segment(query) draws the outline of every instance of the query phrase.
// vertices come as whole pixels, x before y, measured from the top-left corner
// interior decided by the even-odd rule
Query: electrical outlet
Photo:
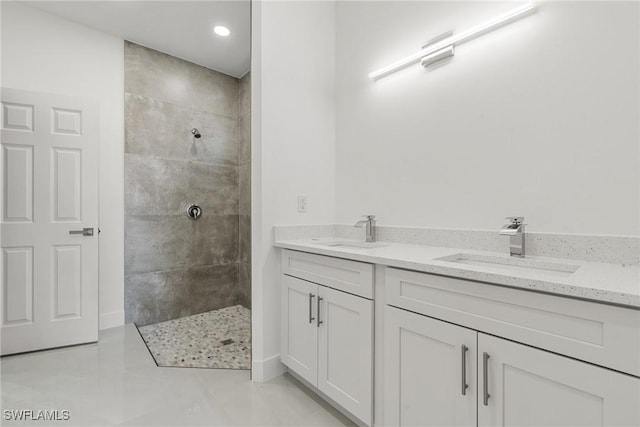
[[[307,196],[303,195],[299,195],[297,199],[298,207],[298,212],[301,213],[306,213],[308,209],[308,200]]]

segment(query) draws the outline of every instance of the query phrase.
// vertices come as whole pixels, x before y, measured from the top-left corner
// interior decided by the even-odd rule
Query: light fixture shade
[[[482,24],[478,25],[434,43],[426,45],[419,51],[411,55],[373,72],[368,75],[371,79],[376,80],[420,61],[424,58],[444,49],[450,46],[454,47],[481,35],[535,12],[536,7],[533,3],[528,3],[503,14]]]

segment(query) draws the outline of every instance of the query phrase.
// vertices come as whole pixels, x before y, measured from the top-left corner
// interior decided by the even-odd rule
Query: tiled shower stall
[[[126,41],[125,52],[125,320],[143,326],[236,305],[250,308],[250,74],[239,79]],[[185,210],[192,202],[202,207],[202,216],[196,220],[189,218]],[[195,138],[191,131],[194,127],[199,130],[202,138]]]

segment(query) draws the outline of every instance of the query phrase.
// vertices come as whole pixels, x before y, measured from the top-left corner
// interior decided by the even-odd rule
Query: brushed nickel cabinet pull
[[[310,293],[309,293],[309,323],[311,324],[315,319],[312,315],[312,311],[313,299],[315,296],[314,294]]]
[[[483,405],[488,407],[488,401],[490,396],[489,392],[488,377],[488,360],[490,357],[487,352],[483,352]]]
[[[464,397],[466,394],[466,389],[469,387],[466,383],[466,354],[468,350],[468,348],[466,345],[462,345],[461,348],[461,393]]]
[[[317,303],[317,327],[320,327],[321,324],[324,323],[324,322],[320,320],[320,306],[321,302],[323,299],[322,297],[318,296]]]

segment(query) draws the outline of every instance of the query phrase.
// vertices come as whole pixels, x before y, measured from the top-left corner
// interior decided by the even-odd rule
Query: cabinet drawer
[[[282,273],[291,276],[296,277],[343,291],[371,299],[373,298],[373,265],[365,263],[318,255],[295,251],[283,250],[282,255]]]
[[[385,274],[386,300],[388,304],[530,345],[631,374],[640,376],[640,311],[636,310],[465,280],[391,268],[387,268]]]

